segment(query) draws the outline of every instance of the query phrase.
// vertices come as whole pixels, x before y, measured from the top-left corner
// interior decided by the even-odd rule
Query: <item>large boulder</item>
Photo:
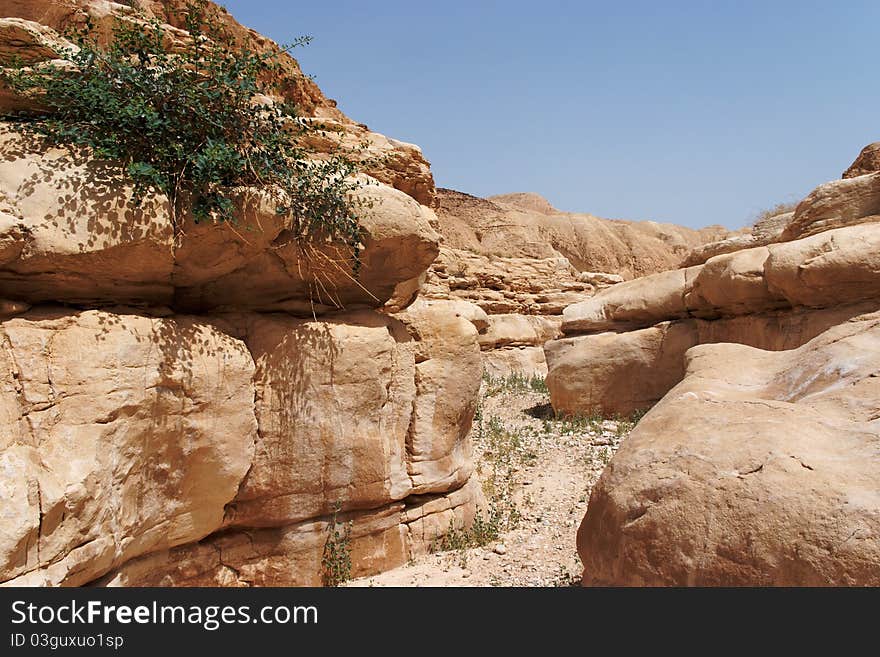
[[[545,346],[548,371],[546,379],[553,407],[557,412],[568,415],[627,415],[650,408],[681,380],[685,371],[684,354],[694,345],[726,342],[743,344],[767,350],[786,350],[798,347],[828,329],[857,315],[876,310],[880,305],[876,300],[821,309],[779,310],[711,320],[687,319],[659,323],[651,327],[619,332],[605,332],[567,337],[549,342]]]
[[[82,585],[139,555],[202,539],[223,525],[225,505],[233,499],[252,460],[257,425],[253,410],[253,363],[243,343],[194,318],[160,319],[95,311],[73,313],[36,311],[0,324],[0,416],[4,430],[0,439],[0,486],[4,500],[0,526],[0,582],[16,585]]]
[[[115,164],[94,160],[83,150],[47,146],[37,138],[24,135],[7,122],[0,131],[0,200],[0,297],[31,303],[60,302],[82,305],[170,305],[187,312],[240,309],[289,312],[308,316],[348,307],[379,307],[392,297],[398,284],[423,274],[438,253],[438,236],[430,225],[431,212],[404,193],[366,178],[358,194],[373,205],[364,209],[360,217],[364,245],[358,275],[353,274],[351,256],[333,244],[315,244],[292,239],[270,193],[244,188],[238,194],[236,223],[196,223],[190,215],[183,218],[183,231],[177,235],[169,202],[161,194],[135,204],[132,189]]]
[[[880,221],[880,172],[875,172],[825,183],[819,186],[798,205],[793,217],[780,236],[780,241],[787,241],[804,237],[828,230],[861,223],[870,223]]]
[[[687,375],[641,422],[623,443],[593,490],[578,536],[578,549],[584,565],[584,583],[595,585],[755,586],[880,585],[880,469],[880,436],[876,419],[880,413],[880,315],[872,314],[837,325],[794,351],[770,352],[735,344],[701,345],[687,352]]]
[[[324,321],[300,320],[282,315],[248,315],[240,319],[238,330],[255,360],[255,411],[259,428],[252,465],[228,511],[227,524],[255,527],[288,525],[311,518],[329,515],[336,507],[344,510],[376,508],[404,498],[414,489],[407,471],[406,441],[416,396],[414,359],[406,330],[400,323],[380,313],[363,311],[334,316]]]

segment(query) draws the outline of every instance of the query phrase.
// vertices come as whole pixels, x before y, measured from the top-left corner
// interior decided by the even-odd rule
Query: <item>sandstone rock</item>
[[[362,160],[369,175],[407,194],[423,205],[433,204],[435,188],[429,165],[418,147],[371,132],[367,127],[351,120],[338,110],[334,101],[325,97],[312,79],[302,73],[298,63],[270,39],[242,26],[222,7],[208,2],[207,13],[219,22],[237,42],[248,44],[254,51],[277,55],[280,69],[266,80],[275,97],[295,102],[303,118],[320,120],[325,136],[315,135],[306,145],[328,154],[341,147],[357,147],[354,156]],[[166,34],[166,46],[172,49],[180,47],[190,37],[186,31],[186,4],[184,0],[138,0],[136,7],[104,0],[0,0],[0,17],[10,17],[14,23],[4,29],[0,24],[0,33],[15,37],[11,44],[13,50],[33,59],[45,59],[57,53],[58,34],[73,28],[85,28],[87,19],[91,25],[90,34],[103,46],[112,39],[113,28],[118,22],[142,23],[144,19],[158,18]],[[0,85],[0,113],[40,107],[33,99],[20,97]],[[4,52],[0,51],[0,66]]]
[[[738,235],[718,241],[695,247],[680,264],[682,268],[690,267],[700,265],[704,263],[712,257],[729,253],[762,245],[754,235],[750,234]]]
[[[845,228],[826,231],[804,239],[772,246],[765,267],[765,276],[768,288],[772,294],[784,297],[789,304],[816,307],[837,305],[880,296],[880,251],[880,226],[867,224]]]
[[[543,346],[528,346],[524,347],[511,347],[491,350],[482,352],[483,370],[485,374],[494,378],[503,378],[513,375],[518,375],[528,377],[538,376],[545,377],[547,373],[547,363]]]
[[[227,531],[201,542],[154,553],[131,561],[98,583],[108,586],[318,586],[322,584],[322,555],[331,525],[330,518],[320,518],[282,527]],[[403,564],[413,557],[426,553],[450,528],[467,526],[472,522],[477,509],[484,505],[481,489],[476,479],[472,477],[466,485],[446,495],[412,496],[405,505],[397,503],[380,509],[339,514],[336,527],[352,525],[349,540],[353,577],[371,575]]]
[[[488,329],[479,338],[480,348],[485,351],[510,346],[520,347],[527,346],[540,346],[549,340],[560,336],[561,318],[555,317],[531,316],[512,314],[496,314],[488,317]]]
[[[360,269],[356,279],[351,272],[351,257],[346,250],[331,246],[303,244],[292,239],[284,228],[283,219],[275,213],[275,204],[267,195],[251,192],[242,195],[238,228],[187,221],[181,246],[176,250],[173,277],[176,307],[197,312],[249,309],[264,311],[281,311],[308,316],[342,308],[380,307],[394,295],[398,284],[419,277],[436,257],[438,237],[431,227],[422,206],[406,195],[385,185],[370,184],[358,192],[374,202],[374,207],[364,211],[359,220],[364,235]]]
[[[624,442],[594,488],[587,513],[578,534],[578,547],[584,566],[584,583],[596,585],[797,586],[880,585],[880,478],[877,470],[880,385],[875,375],[880,363],[880,316],[875,314],[836,326],[794,351],[766,352],[739,345],[703,345],[688,351],[687,377],[654,408]]]
[[[600,292],[595,296],[583,302],[570,306],[564,310],[561,330],[567,334],[600,331],[620,325],[648,325],[688,315],[685,297],[690,290],[693,280],[700,271],[699,267],[662,272],[616,285]]]
[[[623,282],[624,281],[623,277],[618,274],[614,274],[599,272],[580,272],[577,277],[577,280],[581,282],[585,282],[597,287],[602,286],[608,286]]]
[[[589,415],[597,412],[609,417],[616,414],[628,415],[637,410],[649,407],[679,381],[684,374],[683,353],[696,343],[695,327],[693,321],[681,322],[666,322],[649,328],[622,333],[600,333],[595,335],[565,338],[547,343],[544,348],[548,365],[547,384],[550,391],[552,408],[561,415]]]
[[[77,585],[87,583],[135,556],[201,539],[222,526],[225,505],[231,501],[250,465],[257,428],[253,412],[253,364],[243,344],[196,319],[181,317],[170,320],[92,311],[72,314],[36,312],[1,323],[0,336],[4,345],[0,359],[0,415],[7,430],[0,441],[0,489],[4,489],[4,521],[0,527],[0,581],[14,585]]]
[[[880,221],[880,172],[829,182],[819,186],[797,206],[794,216],[780,236],[780,242],[806,237],[823,231],[861,223],[868,223]]]
[[[684,355],[690,347],[700,344],[727,342],[744,344],[768,350],[788,350],[796,348],[828,329],[857,315],[876,310],[880,304],[877,300],[822,309],[779,310],[713,320],[686,319],[619,333],[609,332],[570,337],[549,342],[544,346],[548,367],[547,382],[553,407],[558,412],[571,415],[591,415],[595,413],[629,415],[649,408],[663,397],[684,376]]]
[[[865,147],[850,167],[843,173],[842,178],[852,178],[880,171],[880,142],[875,142]]]
[[[786,307],[825,307],[855,302],[880,296],[877,255],[880,244],[880,228],[872,223],[825,231],[810,237],[784,243],[752,248],[712,257],[703,265],[660,273],[626,282],[602,291],[586,301],[567,307],[563,313],[562,331],[568,335],[609,330],[626,330],[686,317],[716,318],[723,316],[734,316]]]
[[[241,317],[241,334],[254,359],[255,411],[259,428],[252,465],[227,513],[227,525],[254,527],[288,525],[311,518],[329,515],[337,504],[344,510],[375,508],[405,498],[414,488],[407,473],[406,441],[416,394],[414,359],[404,327],[390,317],[369,310],[314,322],[277,315]]]
[[[413,494],[442,493],[461,487],[468,481],[473,470],[472,447],[468,436],[475,411],[481,379],[480,355],[476,328],[472,323],[454,312],[455,305],[445,307],[440,301],[432,304],[417,302],[396,316],[405,326],[414,340],[416,370],[415,381],[416,391],[412,422],[406,439],[408,468]]]
[[[24,302],[62,301],[86,305],[109,301],[128,301],[134,304],[168,304],[173,297],[171,278],[173,263],[172,245],[174,236],[169,204],[164,197],[155,197],[136,207],[131,186],[125,184],[116,168],[90,158],[84,151],[43,146],[37,138],[25,136],[2,123],[0,147],[5,156],[0,161],[0,195],[6,197],[9,211],[0,221],[0,296]]]
[[[398,284],[420,276],[436,257],[438,237],[430,225],[431,213],[408,196],[384,184],[366,184],[358,193],[374,202],[361,216],[364,246],[358,278],[352,277],[350,255],[332,245],[303,244],[291,239],[269,193],[244,188],[238,195],[239,215],[237,226],[196,222],[187,216],[178,245],[168,200],[159,195],[137,206],[117,167],[90,158],[84,151],[46,146],[6,125],[0,133],[0,144],[7,156],[0,163],[0,196],[5,199],[0,217],[0,297],[31,303],[58,301],[83,305],[122,303],[133,305],[173,305],[176,309],[191,312],[251,309],[313,315],[344,307],[381,306],[393,295]]]
[[[190,586],[212,586],[235,587],[262,586],[322,586],[322,551],[332,526],[329,519],[323,518],[281,527],[224,532],[204,541],[159,552],[130,562],[99,583],[106,586]],[[352,577],[368,575],[404,564],[406,560],[405,526],[399,523],[403,504],[396,504],[377,510],[338,515],[337,520],[339,530],[352,522],[348,545],[351,551]]]
[[[698,271],[689,290],[685,291],[684,302],[689,313],[696,316],[711,317],[723,315],[738,315],[765,310],[776,305],[781,306],[787,305],[781,296],[770,293],[765,275],[765,264],[770,256],[770,250],[766,247],[757,247],[710,258]]]

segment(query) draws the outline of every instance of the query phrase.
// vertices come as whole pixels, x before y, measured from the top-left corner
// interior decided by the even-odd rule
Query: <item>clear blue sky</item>
[[[818,184],[839,177],[864,145],[880,139],[880,75],[877,68],[880,3],[876,0],[825,1],[601,2],[383,1],[292,2],[288,0],[226,0],[223,4],[244,24],[282,42],[307,33],[315,42],[295,53],[304,69],[347,114],[378,132],[420,145],[430,161],[437,184],[481,196],[518,191],[539,192],[560,209],[587,212],[606,217],[668,221],[696,227],[716,223],[739,228],[763,208],[802,197]]]

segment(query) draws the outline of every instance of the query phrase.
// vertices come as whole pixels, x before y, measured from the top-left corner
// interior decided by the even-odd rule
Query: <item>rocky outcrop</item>
[[[880,142],[875,142],[865,147],[850,167],[843,173],[842,178],[851,178],[873,173],[880,172]]]
[[[61,302],[82,305],[165,305],[189,312],[241,309],[290,312],[302,315],[320,314],[348,306],[380,306],[391,298],[397,285],[424,272],[436,256],[438,237],[430,225],[431,212],[403,193],[383,184],[367,184],[358,192],[373,203],[362,213],[363,248],[359,278],[352,277],[350,257],[333,245],[318,245],[291,239],[271,197],[257,190],[241,189],[237,224],[196,223],[186,216],[182,231],[176,232],[168,200],[159,195],[137,205],[118,168],[92,159],[87,152],[61,147],[48,147],[36,138],[25,136],[8,124],[0,124],[0,192],[6,203],[0,223],[0,297],[30,303]]]
[[[546,363],[542,348],[543,341],[556,336],[558,331],[533,333],[527,339],[509,318],[513,315],[534,316],[557,326],[562,310],[634,275],[673,267],[691,247],[726,233],[723,229],[710,228],[698,231],[651,222],[610,221],[587,215],[560,212],[537,194],[510,194],[483,199],[450,190],[438,190],[436,227],[441,235],[440,253],[424,280],[417,283],[424,298],[461,300],[478,305],[491,318],[498,316],[494,329],[481,340],[485,372],[495,378],[515,373],[527,376],[546,374]]]
[[[479,342],[483,355],[483,370],[489,376],[499,378],[514,372],[526,376],[546,376],[546,362],[543,351],[544,343],[561,335],[560,328],[561,318],[557,316],[535,316],[511,314],[489,316],[489,324],[487,330],[479,336]]]
[[[248,44],[255,51],[276,54],[279,67],[270,82],[276,97],[294,102],[304,118],[312,118],[323,126],[323,135],[315,135],[306,146],[318,152],[329,152],[340,147],[357,147],[352,154],[363,162],[364,172],[384,183],[407,194],[423,205],[431,206],[434,199],[435,187],[429,164],[418,147],[371,131],[364,125],[351,120],[338,109],[334,100],[326,98],[312,79],[302,73],[298,63],[270,39],[241,25],[223,7],[208,3],[207,12],[222,24],[236,42]],[[182,0],[133,0],[124,4],[100,0],[0,0],[0,66],[9,64],[17,57],[27,65],[56,60],[69,45],[62,35],[73,29],[83,29],[89,21],[92,34],[101,45],[112,40],[113,26],[120,21],[137,23],[152,19],[160,22],[172,48],[189,38],[186,28],[186,2]],[[0,83],[0,115],[15,111],[41,109],[39,98],[21,97]]]
[[[311,145],[318,151],[340,142],[367,140],[367,154],[384,156],[364,172],[361,265],[356,275],[342,245],[291,239],[266,189],[237,189],[235,223],[214,224],[173,216],[167,199],[155,195],[135,204],[132,190],[113,163],[96,161],[87,150],[50,147],[4,123],[0,134],[0,410],[6,429],[0,436],[0,488],[6,500],[0,531],[0,583],[7,585],[293,585],[322,583],[322,550],[334,528],[349,525],[353,575],[368,574],[401,564],[454,527],[470,524],[483,498],[473,470],[469,433],[481,378],[479,333],[490,326],[485,312],[466,301],[414,302],[438,249],[431,174],[418,148],[373,133],[343,116],[286,55],[281,65],[297,82],[274,90],[329,126],[330,141]],[[109,38],[114,21],[159,18],[173,42],[186,39],[176,1],[138,3],[138,9],[97,0],[54,2],[0,0],[0,35],[7,35],[0,57],[27,56],[32,65],[58,56],[57,33],[91,18],[98,40]],[[224,10],[211,6],[237,37],[262,48],[277,49],[274,43],[238,25]],[[0,97],[0,110],[37,109],[39,100],[7,95]]]
[[[875,376],[880,365],[880,317],[874,314],[845,321],[792,351],[771,352],[734,344],[702,345],[687,351],[686,376],[642,421],[622,445],[591,494],[588,511],[578,533],[578,549],[584,565],[585,585],[659,586],[830,586],[880,584],[880,476],[876,467],[880,442],[876,419],[879,414],[880,384]]]
[[[4,520],[0,529],[0,581],[16,585],[81,585],[139,555],[199,540],[222,525],[226,504],[232,501],[253,459],[257,428],[253,405],[254,364],[244,344],[195,317],[156,318],[91,311],[79,313],[42,310],[0,323],[2,350],[0,401],[3,417],[0,488],[4,489]]]
[[[689,347],[708,342],[737,342],[766,349],[791,349],[858,312],[874,308],[880,298],[880,263],[877,259],[880,228],[873,223],[823,232],[803,239],[712,257],[705,265],[665,272],[620,284],[564,311],[562,329],[568,338],[545,345],[551,401],[557,411],[567,413],[590,413],[596,410],[626,414],[645,409],[660,399],[683,375],[683,355]]]
[[[147,585],[158,571],[141,578],[124,565],[138,557],[165,562],[211,555],[199,568],[209,569],[215,560],[241,573],[249,563],[260,571],[249,583],[283,585],[321,581],[320,554],[332,513],[354,520],[353,551],[366,554],[355,570],[365,573],[399,565],[414,551],[424,550],[425,517],[441,513],[448,531],[450,519],[470,521],[483,496],[473,479],[469,433],[481,376],[476,326],[441,306],[411,310],[398,318],[367,310],[310,321],[279,314],[238,314],[207,318],[176,315],[165,318],[104,312],[36,309],[0,324],[4,356],[0,402],[7,430],[0,457],[5,465],[0,487],[8,492],[7,520],[0,529],[0,582],[13,585],[77,585],[103,578]],[[221,557],[227,544],[254,539],[249,549]],[[168,582],[205,583],[180,572]],[[303,569],[286,571],[279,564]]]

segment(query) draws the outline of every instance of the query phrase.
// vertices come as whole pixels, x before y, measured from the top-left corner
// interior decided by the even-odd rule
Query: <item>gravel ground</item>
[[[571,420],[554,420],[546,391],[541,380],[509,379],[483,382],[480,409],[471,434],[481,482],[489,500],[494,502],[496,523],[500,526],[500,535],[487,542],[485,537],[460,536],[454,548],[420,557],[402,567],[377,575],[347,582],[348,586],[569,586],[579,584],[581,565],[576,553],[576,531],[586,510],[590,491],[620,442],[632,428],[632,422],[586,418]]]

